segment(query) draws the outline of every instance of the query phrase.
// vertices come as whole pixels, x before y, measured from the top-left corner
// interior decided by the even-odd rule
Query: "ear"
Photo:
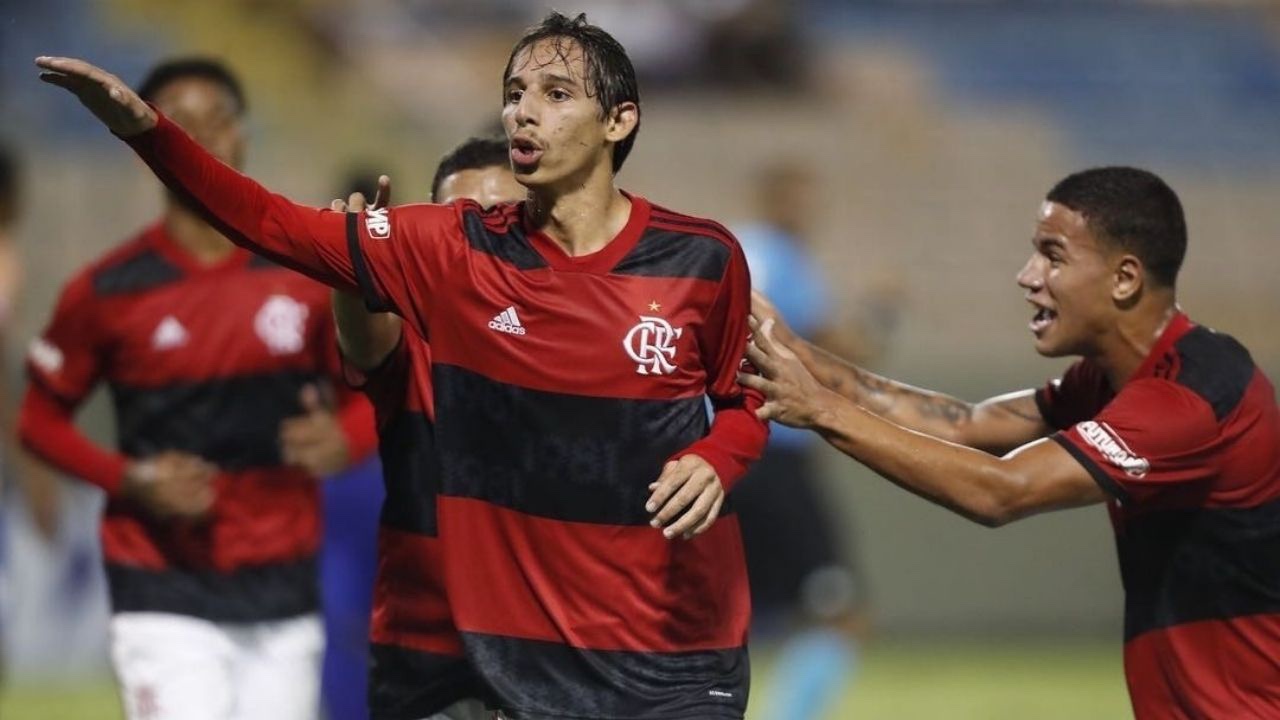
[[[636,103],[628,101],[616,105],[611,111],[606,119],[606,140],[612,143],[617,143],[628,137],[638,124],[639,120],[639,109]]]
[[[1145,268],[1140,260],[1135,256],[1128,253],[1120,257],[1114,271],[1112,294],[1114,300],[1123,305],[1131,304],[1139,297],[1145,284]]]

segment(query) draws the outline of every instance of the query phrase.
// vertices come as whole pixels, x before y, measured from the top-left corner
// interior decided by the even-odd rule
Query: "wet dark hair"
[[[8,226],[16,220],[21,201],[20,184],[20,170],[18,161],[16,156],[7,144],[0,142],[0,228]]]
[[[472,137],[449,152],[439,161],[431,185],[431,196],[434,201],[438,201],[440,186],[447,177],[463,170],[477,170],[495,166],[510,167],[509,144],[504,138],[488,137]]]
[[[209,80],[222,86],[231,94],[235,101],[237,115],[243,115],[247,109],[247,102],[240,82],[227,66],[215,59],[200,57],[182,57],[163,61],[152,68],[145,77],[139,87],[138,94],[144,101],[153,102],[156,96],[168,85],[179,80],[193,78]]]
[[[527,30],[514,46],[503,73],[504,87],[511,74],[514,61],[520,52],[544,39],[557,39],[556,50],[562,60],[570,49],[569,41],[579,46],[583,52],[588,94],[595,97],[601,109],[601,118],[607,117],[618,105],[627,102],[635,103],[638,113],[640,105],[638,85],[634,68],[625,50],[617,40],[601,28],[587,22],[585,12],[571,18],[559,12],[550,12],[540,24]],[[619,171],[632,148],[639,131],[639,117],[637,124],[626,138],[616,143],[613,149],[612,168],[614,173]]]
[[[1149,276],[1159,285],[1173,287],[1186,253],[1187,233],[1182,205],[1174,191],[1154,173],[1135,168],[1114,166],[1094,168],[1073,174],[1059,182],[1048,194],[1046,199],[1080,213],[1098,239],[1112,248],[1133,254],[1142,262]]]

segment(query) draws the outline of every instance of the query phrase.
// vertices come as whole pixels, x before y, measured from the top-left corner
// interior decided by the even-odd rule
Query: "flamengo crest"
[[[306,343],[306,323],[310,310],[305,304],[285,295],[273,295],[268,297],[254,319],[254,328],[260,339],[265,343],[272,355],[292,354],[303,350]]]
[[[676,352],[675,341],[681,337],[683,328],[674,328],[665,320],[659,317],[641,315],[638,322],[627,334],[622,344],[631,359],[637,363],[637,373],[643,375],[662,375],[674,373],[677,367],[672,361]]]

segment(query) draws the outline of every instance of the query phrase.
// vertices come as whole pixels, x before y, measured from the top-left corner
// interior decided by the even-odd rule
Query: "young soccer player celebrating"
[[[1016,278],[1035,312],[1030,325],[1037,351],[1048,357],[1082,356],[1062,377],[1041,389],[1015,392],[975,405],[887,380],[826,354],[791,334],[763,301],[756,309],[764,324],[749,355],[765,377],[742,376],[769,397],[761,413],[786,424],[816,429],[829,443],[906,489],[980,523],[996,526],[1040,512],[1107,502],[1115,528],[1125,591],[1125,670],[1137,718],[1280,718],[1280,414],[1273,387],[1238,341],[1192,322],[1177,305],[1175,286],[1188,241],[1182,207],[1174,191],[1149,171],[1111,166],[1070,175],[1054,187],[1040,208],[1031,257]]]
[[[746,342],[750,279],[738,243],[717,223],[668,211],[616,188],[614,177],[633,145],[641,114],[634,70],[621,45],[584,19],[553,14],[517,41],[503,76],[503,118],[516,178],[531,191],[527,202],[485,210],[475,203],[405,206],[348,215],[294,205],[220,163],[112,75],[74,58],[39,58],[43,79],[70,90],[116,134],[128,141],[169,187],[203,207],[237,242],[341,289],[359,291],[372,309],[392,309],[431,344],[435,443],[442,474],[438,513],[447,594],[469,658],[497,699],[502,712],[516,718],[742,718],[749,683],[745,643],[749,604],[738,528],[732,517],[716,522],[726,491],[760,452],[768,433],[735,378]],[[703,399],[709,395],[718,412],[709,424]]]

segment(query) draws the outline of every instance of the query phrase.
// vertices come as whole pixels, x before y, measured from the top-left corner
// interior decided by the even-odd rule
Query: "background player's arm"
[[[403,321],[392,313],[377,313],[369,311],[360,297],[349,292],[335,291],[332,298],[333,313],[337,331],[337,341],[344,358],[358,369],[368,371],[380,366],[395,349],[401,340]],[[360,212],[366,209],[366,200],[361,192],[351,193],[347,201],[335,200],[331,203],[331,209],[337,212]],[[389,202],[390,180],[384,176],[379,179],[378,191],[373,204],[373,208],[385,208]]]
[[[1001,458],[904,428],[863,408],[821,385],[795,354],[774,341],[771,322],[761,326],[747,356],[760,369],[761,376],[743,376],[742,382],[763,392],[767,399],[760,415],[786,424],[814,429],[830,444],[903,488],[981,524],[994,527],[1036,513],[1104,502],[1109,498],[1086,468],[1062,447],[1047,439],[1036,440]]]
[[[27,365],[29,380],[19,413],[18,435],[25,448],[43,461],[72,476],[94,484],[110,494],[131,497],[155,515],[199,516],[207,511],[213,500],[213,478],[217,469],[196,456],[173,451],[146,458],[131,458],[92,442],[74,423],[75,412],[99,382],[106,340],[102,335],[102,323],[96,312],[98,306],[88,276],[81,276],[69,284],[60,297],[51,321],[41,337],[32,342]]]
[[[752,295],[753,314],[760,321],[773,320],[773,334],[777,340],[793,351],[806,368],[823,386],[871,412],[895,424],[951,442],[1000,455],[1049,434],[1052,430],[1040,414],[1033,389],[1012,392],[977,403],[970,403],[945,394],[915,387],[880,376],[842,359],[799,337],[787,326],[767,298],[757,292]]]

